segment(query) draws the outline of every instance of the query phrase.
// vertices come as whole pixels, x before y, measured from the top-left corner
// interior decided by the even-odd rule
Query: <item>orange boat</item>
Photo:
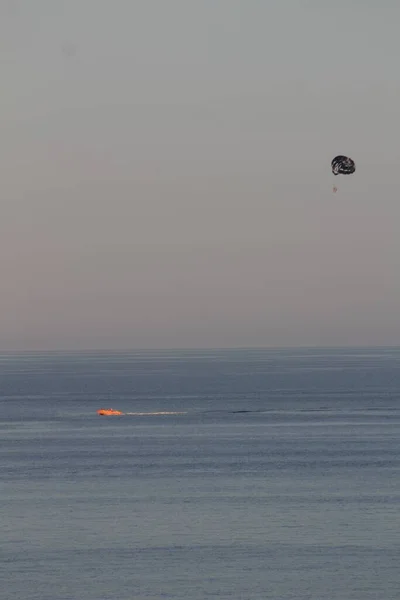
[[[107,416],[112,416],[116,415],[119,416],[125,414],[120,411],[111,408],[105,409],[104,408],[97,410],[97,412],[98,415]]]

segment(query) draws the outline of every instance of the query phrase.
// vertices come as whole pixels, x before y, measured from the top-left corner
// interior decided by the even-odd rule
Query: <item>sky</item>
[[[0,350],[47,350],[203,347],[400,345],[400,72],[398,68],[400,7],[398,0],[334,0],[54,0],[1,0],[0,9],[1,100],[0,105]],[[333,177],[329,163],[337,153],[352,157],[358,166],[355,175]]]

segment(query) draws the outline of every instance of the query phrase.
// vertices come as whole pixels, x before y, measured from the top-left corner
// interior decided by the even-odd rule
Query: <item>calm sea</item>
[[[400,594],[400,349],[255,350],[73,354],[0,354],[0,598],[6,600],[137,600],[145,599],[310,600],[399,600]],[[130,413],[176,412],[185,414],[99,417],[95,410],[108,406]]]

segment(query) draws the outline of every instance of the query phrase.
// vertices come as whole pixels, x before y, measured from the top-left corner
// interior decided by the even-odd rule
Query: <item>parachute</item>
[[[337,155],[331,162],[331,166],[333,175],[336,176],[340,174],[343,175],[349,175],[354,173],[356,169],[355,162],[350,158],[343,155]],[[337,192],[337,188],[334,184],[333,188],[333,192]]]
[[[338,155],[333,159],[331,163],[333,175],[344,174],[352,174],[356,171],[355,162],[350,158],[342,155]]]

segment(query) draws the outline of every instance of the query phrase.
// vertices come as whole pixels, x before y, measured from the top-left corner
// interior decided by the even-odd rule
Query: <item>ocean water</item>
[[[164,599],[295,600],[398,600],[400,593],[400,348],[372,349],[256,350],[58,354],[0,354],[0,598],[7,600],[159,600]],[[119,417],[99,417],[95,410],[110,406],[128,413],[174,412],[183,414],[130,414]]]

